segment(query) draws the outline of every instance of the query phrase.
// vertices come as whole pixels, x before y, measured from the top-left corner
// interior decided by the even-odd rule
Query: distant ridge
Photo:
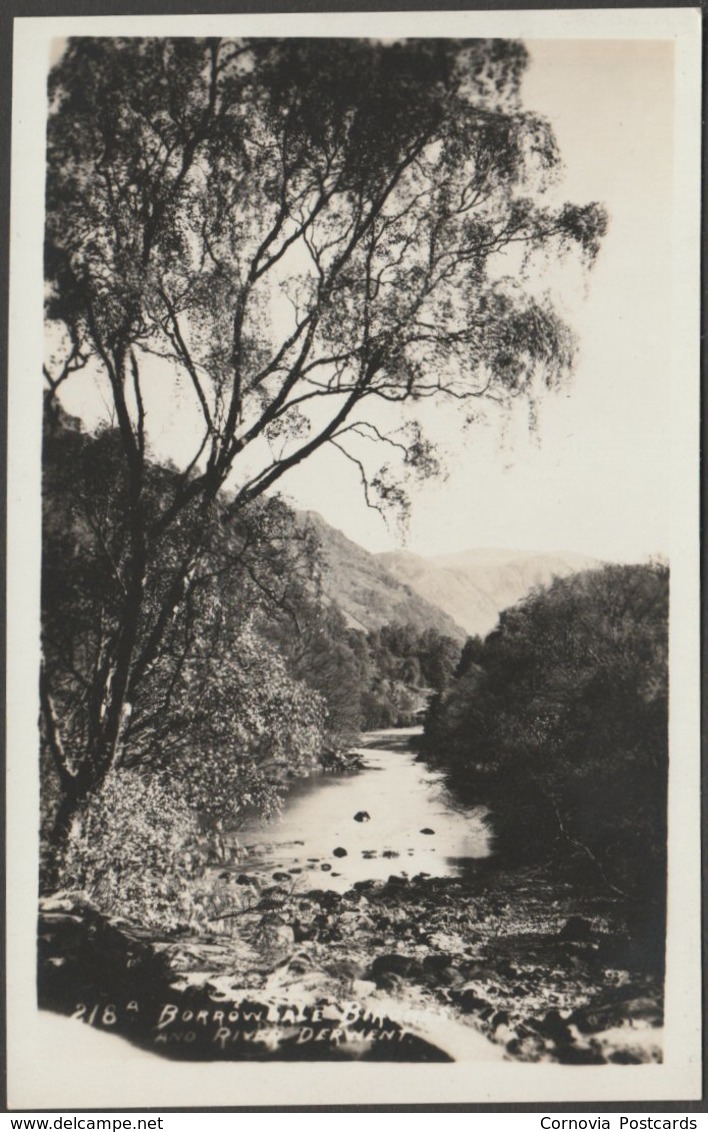
[[[351,627],[367,631],[392,622],[409,623],[419,631],[430,628],[461,641],[470,635],[486,636],[495,626],[501,611],[517,603],[535,587],[548,585],[554,578],[601,567],[603,563],[596,558],[567,551],[552,553],[504,548],[476,548],[452,554],[424,557],[405,550],[371,554],[328,523],[316,511],[298,512],[300,522],[315,531],[320,544],[320,587],[325,598],[340,608]]]
[[[406,583],[422,597],[441,608],[471,635],[486,636],[494,627],[502,610],[515,604],[535,587],[546,585],[555,578],[602,566],[601,560],[570,552],[547,553],[519,550],[483,548],[432,557],[423,557],[404,550],[384,553],[376,556],[399,581]]]
[[[371,554],[326,522],[316,511],[299,512],[300,522],[315,531],[320,542],[321,574],[319,579],[323,596],[341,609],[351,627],[367,631],[394,622],[410,624],[420,632],[430,628],[461,642],[466,638],[467,632],[451,615],[419,593],[404,579],[400,579],[391,572],[381,557]]]

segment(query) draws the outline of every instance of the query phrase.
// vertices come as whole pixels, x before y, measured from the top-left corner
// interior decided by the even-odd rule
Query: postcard
[[[701,13],[689,8],[612,10],[20,18],[15,19],[9,413],[8,796],[8,1052],[10,1106],[96,1108],[689,1100],[701,1095],[699,800],[698,489]]]

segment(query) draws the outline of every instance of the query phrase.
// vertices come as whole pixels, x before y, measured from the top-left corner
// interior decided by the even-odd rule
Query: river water
[[[294,889],[328,889],[342,892],[361,880],[385,880],[392,875],[414,876],[421,873],[436,877],[460,875],[469,861],[491,855],[491,837],[485,818],[487,811],[483,806],[462,809],[447,795],[441,774],[417,760],[409,741],[420,729],[369,732],[359,752],[365,768],[352,774],[320,774],[295,782],[286,797],[281,817],[266,825],[255,817],[244,822],[235,835],[248,852],[242,871],[263,877],[277,873],[276,881],[283,883],[287,874]],[[355,815],[368,815],[368,820],[356,820]]]

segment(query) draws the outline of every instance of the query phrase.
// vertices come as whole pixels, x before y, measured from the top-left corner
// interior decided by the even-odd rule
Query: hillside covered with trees
[[[353,628],[367,631],[394,623],[408,625],[419,632],[432,629],[463,644],[467,635],[465,629],[443,610],[433,594],[426,598],[412,585],[389,568],[384,556],[370,553],[329,524],[316,512],[309,511],[302,514],[302,522],[317,534],[320,550],[318,583],[323,596],[338,606],[345,614],[348,624]]]
[[[553,861],[573,876],[585,877],[621,894],[662,906],[665,886],[668,755],[668,567],[657,565],[611,566],[558,580],[501,615],[499,628],[485,639],[469,639],[449,689],[433,701],[425,724],[424,749],[446,771],[452,791],[469,799],[485,799],[493,809],[498,851],[510,861]]]

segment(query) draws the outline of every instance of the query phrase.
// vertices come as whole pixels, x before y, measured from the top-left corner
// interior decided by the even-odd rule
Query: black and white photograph
[[[700,14],[690,9],[620,11],[16,19],[11,296],[8,775],[10,1101],[22,1106],[363,1103],[362,1089],[389,1103],[700,1097],[698,621],[698,382]]]

